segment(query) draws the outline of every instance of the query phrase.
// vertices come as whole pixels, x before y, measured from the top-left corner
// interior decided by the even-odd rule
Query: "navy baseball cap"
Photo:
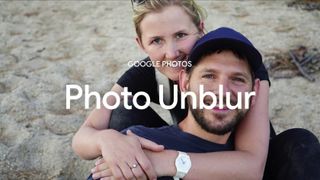
[[[221,49],[234,49],[244,54],[246,57],[250,66],[251,66],[253,72],[256,72],[262,63],[262,57],[260,53],[246,37],[240,33],[230,28],[225,27],[221,27],[206,34],[197,41],[193,47],[189,56],[189,60],[192,65],[196,65],[200,59],[205,53],[210,52]],[[192,67],[187,67],[188,70]]]

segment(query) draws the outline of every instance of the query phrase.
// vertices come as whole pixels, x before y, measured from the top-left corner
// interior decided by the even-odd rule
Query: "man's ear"
[[[188,90],[189,88],[189,76],[187,72],[185,71],[187,70],[181,70],[179,73],[179,87],[181,92],[184,92]]]
[[[253,107],[256,101],[256,98],[259,92],[260,85],[260,81],[259,79],[255,79],[253,85],[253,89],[251,90],[255,92],[255,96],[251,97],[250,98],[251,102],[250,100],[250,107]]]
[[[142,41],[139,37],[137,37],[135,38],[137,45],[138,43],[139,48],[143,51],[145,51],[143,46]]]

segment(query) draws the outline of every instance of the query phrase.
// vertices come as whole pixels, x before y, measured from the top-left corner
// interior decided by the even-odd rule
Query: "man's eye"
[[[206,74],[202,76],[203,78],[208,79],[214,79],[216,77],[212,74]]]
[[[245,79],[237,77],[233,78],[234,81],[239,82],[243,82],[244,84],[245,80]]]
[[[177,33],[176,36],[177,39],[183,38],[184,37],[188,35],[185,33]]]

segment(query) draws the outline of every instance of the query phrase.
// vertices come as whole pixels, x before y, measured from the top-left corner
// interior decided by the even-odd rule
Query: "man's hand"
[[[100,178],[102,180],[105,178],[108,179],[106,178],[110,178],[112,177],[112,173],[110,168],[109,168],[107,163],[106,162],[103,158],[101,158],[95,162],[95,166],[92,170],[91,168],[92,178],[94,179],[98,179]]]
[[[143,138],[135,136],[127,136],[113,130],[107,130],[109,131],[107,136],[102,135],[99,140],[99,144],[103,160],[97,160],[96,167],[92,169],[93,177],[95,179],[106,177],[111,177],[115,179],[156,179],[157,176],[151,163],[141,148],[146,148],[152,151],[162,151],[164,147],[153,142]]]

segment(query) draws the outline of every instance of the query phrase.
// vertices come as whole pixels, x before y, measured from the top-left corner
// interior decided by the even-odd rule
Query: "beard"
[[[237,111],[236,115],[233,116],[230,121],[225,123],[222,125],[214,125],[215,122],[211,122],[213,121],[226,121],[224,119],[226,115],[222,115],[214,114],[214,120],[210,120],[205,118],[204,113],[204,109],[198,109],[200,108],[193,109],[192,106],[192,102],[188,96],[187,98],[189,109],[197,123],[199,124],[202,129],[210,133],[212,133],[218,135],[224,135],[232,131],[244,117],[246,113],[247,112],[240,109],[236,109]],[[204,98],[204,102],[210,102],[210,99],[209,99]],[[235,104],[237,102],[231,101],[231,104]]]

